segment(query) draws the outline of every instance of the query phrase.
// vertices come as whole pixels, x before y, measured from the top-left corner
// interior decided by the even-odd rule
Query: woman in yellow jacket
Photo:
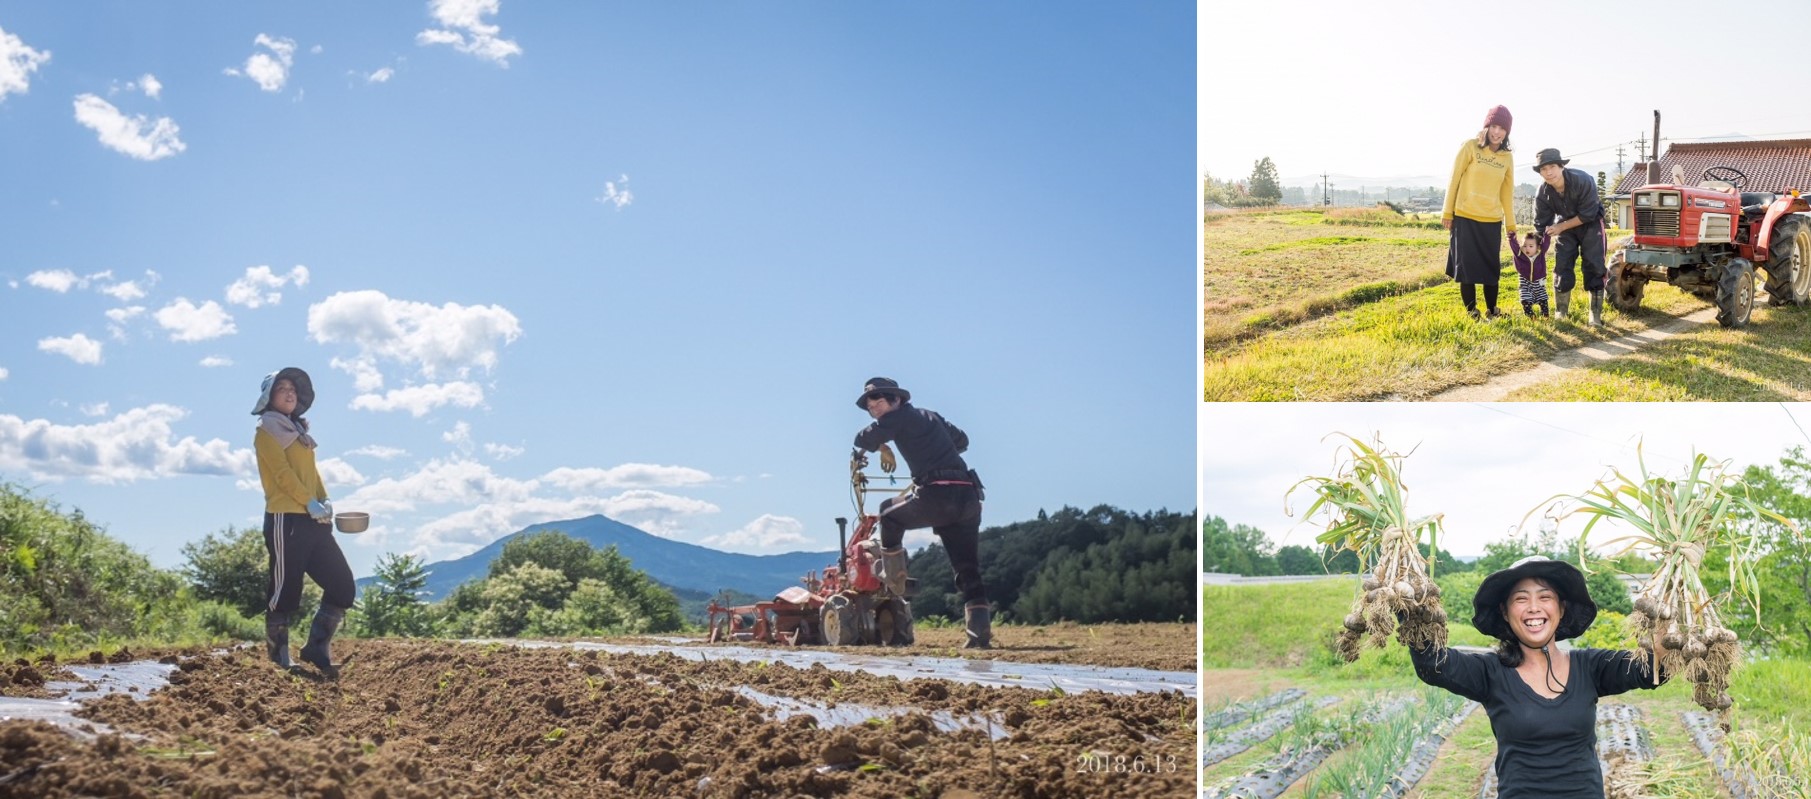
[[[333,511],[315,464],[315,442],[303,417],[315,398],[311,380],[305,371],[291,366],[266,376],[252,413],[260,418],[254,437],[254,448],[265,499],[264,534],[270,568],[266,626],[268,656],[281,667],[292,668],[288,643],[289,619],[299,605],[305,573],[323,589],[324,595],[300,656],[329,677],[338,677],[338,668],[330,659],[329,643],[356,595],[353,575],[333,536]]]
[[[1496,308],[1501,270],[1500,252],[1504,238],[1502,226],[1506,221],[1510,235],[1516,233],[1513,199],[1513,159],[1508,138],[1513,118],[1506,107],[1499,105],[1489,111],[1480,134],[1462,144],[1456,157],[1442,212],[1442,223],[1451,233],[1447,274],[1460,283],[1462,299],[1469,314],[1475,319],[1481,318],[1476,301],[1476,286],[1483,284],[1488,318],[1502,318],[1503,314]]]

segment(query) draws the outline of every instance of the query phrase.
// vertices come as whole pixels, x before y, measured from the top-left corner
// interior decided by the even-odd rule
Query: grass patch
[[[1560,378],[1514,392],[1505,399],[1515,401],[1797,401],[1811,399],[1811,309],[1786,306],[1774,308],[1757,307],[1749,325],[1736,331],[1711,323],[1623,357],[1571,371]],[[1667,286],[1650,287],[1648,297],[1683,294]]]
[[[1482,776],[1494,761],[1496,745],[1488,716],[1480,710],[1474,712],[1449,736],[1427,774],[1405,795],[1404,799],[1443,799],[1447,797],[1476,796],[1482,782]]]

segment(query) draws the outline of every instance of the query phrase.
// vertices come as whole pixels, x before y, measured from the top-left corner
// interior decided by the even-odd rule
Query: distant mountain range
[[[835,551],[790,553],[762,556],[728,553],[656,536],[598,514],[583,518],[532,525],[500,539],[465,557],[428,564],[427,601],[443,600],[458,584],[487,576],[489,565],[501,552],[504,545],[517,537],[554,529],[600,548],[613,544],[637,568],[669,587],[713,596],[725,588],[765,598],[797,583],[808,570],[821,570],[838,556]],[[376,578],[368,577],[357,581],[360,592]]]

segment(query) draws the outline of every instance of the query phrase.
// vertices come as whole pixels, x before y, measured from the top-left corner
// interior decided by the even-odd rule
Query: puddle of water
[[[736,692],[773,711],[777,720],[783,721],[796,715],[807,715],[817,720],[820,728],[830,728],[863,725],[870,719],[892,716],[902,716],[915,711],[909,708],[840,703],[833,707],[827,705],[771,695],[743,686],[737,686]],[[1002,740],[1011,735],[1002,723],[993,718],[974,714],[955,714],[949,711],[935,711],[928,715],[937,729],[947,732],[966,730],[984,731],[994,740]]]
[[[168,678],[176,666],[149,661],[136,661],[122,664],[70,665],[62,667],[77,677],[79,681],[50,681],[44,686],[50,692],[64,694],[60,699],[38,699],[0,696],[0,720],[43,721],[54,725],[83,740],[89,740],[113,732],[107,725],[75,717],[82,703],[120,692],[142,702],[151,692],[168,684]]]
[[[954,658],[851,654],[809,649],[757,649],[735,646],[659,646],[501,639],[476,639],[468,643],[515,645],[527,648],[567,648],[625,654],[655,655],[667,654],[698,661],[728,659],[743,662],[778,662],[803,670],[817,663],[831,670],[895,676],[902,680],[933,678],[992,687],[1021,687],[1035,690],[1096,691],[1118,694],[1178,691],[1191,698],[1199,694],[1194,672],[1170,672],[1142,669]]]

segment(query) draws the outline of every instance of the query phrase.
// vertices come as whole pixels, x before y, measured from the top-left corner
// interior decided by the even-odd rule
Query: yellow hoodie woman
[[[1447,275],[1459,281],[1465,309],[1474,319],[1482,318],[1476,306],[1476,285],[1484,285],[1488,318],[1502,318],[1496,306],[1501,269],[1500,254],[1505,220],[1511,236],[1517,231],[1514,216],[1513,156],[1508,141],[1513,118],[1507,108],[1499,105],[1488,112],[1478,137],[1466,140],[1458,149],[1442,212],[1442,224],[1451,231]]]

